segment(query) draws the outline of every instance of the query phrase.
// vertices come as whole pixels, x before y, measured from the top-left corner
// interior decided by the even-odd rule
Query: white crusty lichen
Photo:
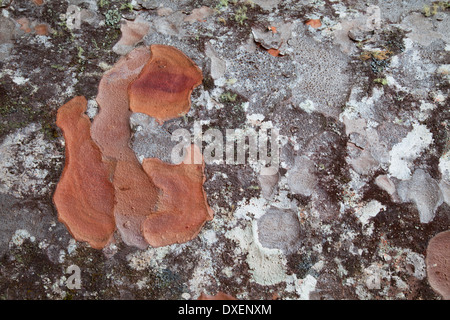
[[[163,261],[164,257],[169,253],[171,246],[164,247],[160,247],[156,248],[149,247],[148,249],[144,250],[137,251],[128,255],[127,260],[131,268],[138,271],[143,270],[150,268],[161,268],[161,269],[165,268]]]
[[[252,276],[252,280],[261,285],[273,285],[287,280],[286,268],[286,258],[280,249],[264,248],[258,240],[257,219],[262,216],[269,206],[269,202],[262,198],[253,198],[248,201],[241,201],[233,216],[243,224],[237,225],[226,232],[225,236],[239,244],[235,249],[235,255],[246,254],[246,259]]]
[[[433,141],[433,136],[427,126],[422,124],[414,124],[412,131],[409,132],[406,137],[392,148],[390,152],[390,158],[389,175],[402,180],[407,180],[411,178],[411,171],[410,167],[413,161],[423,152],[428,148]]]
[[[439,160],[439,169],[442,175],[442,179],[448,183],[450,183],[450,150],[449,150],[441,156]]]
[[[358,218],[363,225],[367,224],[371,218],[376,216],[379,212],[386,209],[386,206],[382,205],[379,201],[375,200],[371,200],[371,201],[362,207],[361,209],[357,210],[356,214]]]
[[[420,280],[422,280],[426,278],[426,264],[424,255],[412,251],[412,250],[408,249],[404,249],[402,250],[406,253],[406,257],[405,260],[407,264],[408,267],[406,269],[409,274]]]
[[[198,256],[198,259],[189,281],[189,290],[191,295],[197,297],[208,287],[215,282],[215,273],[213,263],[213,259],[209,250],[201,250]]]
[[[49,171],[53,162],[63,157],[54,144],[49,143],[44,136],[41,125],[33,123],[24,128],[19,129],[5,137],[0,145],[0,192],[5,193],[10,193],[18,198],[33,196],[42,196],[47,194],[52,185],[48,181]]]
[[[373,88],[371,96],[362,96],[364,92],[362,88],[358,87],[353,87],[351,90],[350,97],[346,103],[344,111],[339,115],[340,122],[344,122],[344,117],[348,119],[353,120],[362,118],[367,120],[372,118],[373,109],[376,103],[383,97],[384,93],[384,89],[375,87]]]
[[[308,99],[308,100],[305,101],[299,104],[299,106],[301,109],[309,114],[313,113],[312,112],[316,111],[316,106],[315,108],[314,102]]]
[[[311,275],[307,275],[301,282],[298,291],[300,295],[300,299],[307,300],[310,298],[310,294],[316,289],[317,280]]]
[[[199,234],[200,238],[205,241],[208,246],[210,246],[217,242],[218,241],[217,234],[214,230],[210,229],[206,230],[205,230]]]
[[[9,244],[10,247],[15,246],[21,246],[24,242],[27,239],[33,242],[35,241],[35,237],[30,235],[30,234],[27,230],[23,229],[18,229],[13,235]]]
[[[264,248],[255,240],[251,225],[248,225],[244,228],[239,228],[237,227],[227,232],[226,236],[230,239],[235,240],[239,245],[238,250],[242,253],[247,253],[247,260],[252,276],[252,280],[261,285],[273,285],[282,282],[286,280],[286,260],[282,254],[281,250]]]

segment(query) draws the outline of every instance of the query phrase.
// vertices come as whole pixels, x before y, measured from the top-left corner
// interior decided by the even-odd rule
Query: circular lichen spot
[[[299,247],[301,236],[301,230],[299,220],[297,215],[294,211],[275,208],[271,208],[257,221],[258,237],[259,241],[263,247],[271,249],[279,249],[286,253],[294,252]]]

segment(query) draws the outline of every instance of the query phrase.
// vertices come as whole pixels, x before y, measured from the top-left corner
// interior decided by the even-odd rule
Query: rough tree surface
[[[0,299],[186,299],[233,297],[237,299],[425,299],[438,300],[448,296],[449,284],[442,284],[440,269],[446,266],[442,233],[450,230],[450,116],[449,112],[450,28],[448,1],[264,0],[243,1],[219,0],[131,0],[65,0],[57,1],[0,0]],[[61,221],[52,199],[63,171],[68,144],[56,122],[57,110],[78,95],[86,97],[86,116],[76,115],[84,122],[91,120],[91,133],[106,159],[120,148],[128,147],[120,166],[145,163],[146,158],[160,159],[146,165],[149,170],[161,161],[174,165],[161,187],[183,177],[183,168],[170,161],[179,141],[172,137],[180,128],[197,140],[211,128],[222,133],[224,145],[231,129],[250,142],[252,132],[278,132],[280,157],[276,174],[266,175],[266,169],[248,159],[243,163],[204,161],[204,192],[215,218],[182,231],[189,235],[202,225],[201,231],[188,242],[155,247],[145,245],[131,233],[116,230],[103,250],[75,240]],[[183,105],[172,115],[158,119],[130,110],[125,117],[104,113],[98,106],[108,102],[120,105],[129,88],[120,86],[122,79],[139,76],[138,62],[120,74],[113,74],[111,67],[137,47],[139,59],[149,59],[151,45],[174,46],[200,68],[204,80],[192,91],[190,109]],[[80,268],[81,288],[68,287],[69,267],[74,265]],[[106,131],[107,122],[93,119],[111,117],[117,124]],[[97,198],[87,189],[78,191],[89,199]],[[195,206],[185,198],[180,198],[179,206]],[[124,166],[121,173],[124,182],[131,177]],[[134,203],[123,203],[124,216]],[[203,147],[207,150],[209,140],[203,135]],[[104,244],[107,236],[101,235],[98,248]],[[106,173],[102,166],[92,172]]]

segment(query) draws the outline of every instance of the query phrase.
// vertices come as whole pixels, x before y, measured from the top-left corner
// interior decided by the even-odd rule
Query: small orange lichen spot
[[[269,26],[268,28],[270,32],[271,30],[273,34],[276,34],[277,32],[277,28],[273,26]]]
[[[199,300],[237,300],[236,298],[230,295],[226,294],[222,292],[219,292],[215,295],[208,295],[202,292],[198,299]]]
[[[322,26],[322,24],[320,20],[321,19],[312,19],[308,20],[305,24],[311,26],[311,27],[316,29]]]
[[[158,209],[157,212],[150,214],[144,222],[142,228],[144,237],[151,246],[156,247],[168,245],[176,243],[183,243],[195,238],[206,221],[212,220],[213,216],[213,211],[208,205],[205,192],[203,188],[203,184],[205,180],[204,171],[204,162],[199,149],[195,144],[187,148],[187,153],[185,159],[182,164],[174,165],[165,163],[158,159],[154,158],[144,160],[142,165],[146,173],[159,189],[161,194],[156,205]],[[192,158],[197,159],[201,159],[201,164],[195,164],[195,161],[185,161]],[[191,162],[191,164],[186,164],[186,162]]]
[[[45,24],[39,24],[35,26],[35,31],[37,35],[48,35],[48,26]]]
[[[270,55],[271,53],[271,55],[276,57],[279,56],[280,56],[280,50],[272,48],[267,50]]]
[[[65,166],[60,180],[56,188],[53,200],[58,212],[58,219],[66,225],[70,232],[76,240],[88,242],[93,248],[101,249],[109,242],[116,228],[113,215],[114,205],[114,187],[110,180],[113,173],[114,163],[103,158],[100,149],[90,136],[90,120],[84,113],[87,107],[87,101],[84,97],[80,96],[74,98],[58,109],[56,125],[62,129],[66,144],[66,155]]]
[[[180,51],[172,46],[160,45],[153,45],[150,47],[151,53],[151,59],[144,67],[138,78],[132,82],[129,88],[129,102],[130,110],[134,112],[144,113],[154,118],[161,124],[167,120],[178,117],[179,114],[189,111],[191,103],[190,96],[193,89],[202,83],[203,78],[201,70],[196,66],[194,62]]]
[[[44,2],[44,0],[32,0],[34,4],[38,5],[39,6],[43,4]]]
[[[23,17],[20,18],[15,21],[20,24],[20,30],[25,31],[23,32],[30,33],[32,31],[30,27],[30,22],[27,18]]]

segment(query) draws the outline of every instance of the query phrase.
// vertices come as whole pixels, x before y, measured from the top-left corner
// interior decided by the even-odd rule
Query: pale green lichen
[[[120,12],[116,9],[109,9],[105,14],[105,23],[106,25],[114,28],[118,28],[121,18]]]
[[[227,93],[223,93],[220,97],[220,100],[223,102],[235,102],[237,97],[237,94],[234,94],[230,92],[225,92]]]
[[[235,13],[234,17],[235,21],[242,25],[244,24],[244,21],[248,19],[247,14],[247,10],[248,10],[246,6],[244,5],[240,5],[242,6],[239,6]]]
[[[430,5],[424,5],[422,12],[426,17],[430,17],[435,15],[438,13],[439,9],[444,11],[450,7],[450,2],[446,1],[437,1],[439,2],[434,2]]]
[[[388,84],[388,80],[385,78],[376,78],[375,80],[374,78],[374,83],[380,84],[382,85],[386,85]]]

